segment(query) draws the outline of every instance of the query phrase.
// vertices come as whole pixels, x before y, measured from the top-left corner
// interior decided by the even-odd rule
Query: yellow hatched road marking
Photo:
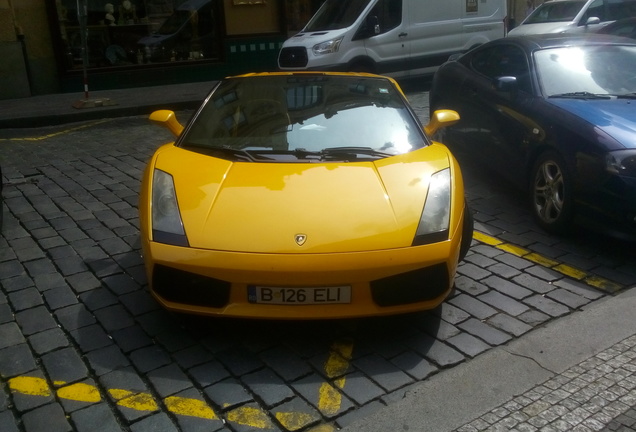
[[[11,391],[23,394],[30,395],[47,397],[51,395],[51,392],[48,385],[44,379],[36,377],[16,377],[9,380],[9,387]]]
[[[259,408],[249,407],[241,407],[227,413],[227,419],[235,423],[261,429],[269,429],[273,428],[273,424],[265,412]]]
[[[593,275],[569,265],[564,264],[552,259],[548,258],[514,245],[506,243],[496,238],[480,232],[474,231],[473,238],[483,243],[496,247],[496,248],[531,261],[544,267],[549,268],[562,274],[570,278],[575,279],[603,291],[610,293],[614,293],[625,288],[621,285],[595,275]]]
[[[315,418],[309,414],[303,413],[284,413],[280,412],[275,414],[276,419],[289,431],[295,431],[300,429],[304,427],[308,424],[315,420]]]
[[[58,389],[57,393],[60,398],[77,401],[91,403],[95,403],[101,401],[101,396],[98,389],[94,386],[83,383],[77,383]]]
[[[167,410],[175,414],[211,420],[220,420],[215,411],[202,400],[171,396],[165,398],[163,402]],[[160,409],[159,404],[151,394],[120,389],[108,389],[108,393],[115,401],[117,405],[139,411],[155,411]],[[265,411],[256,407],[241,407],[226,413],[226,420],[255,429],[273,429],[274,425]],[[62,381],[54,381],[54,385],[59,387],[56,392],[58,398],[89,403],[96,403],[101,401],[102,397],[98,388],[92,384],[78,383],[67,385]],[[12,392],[31,396],[50,397],[53,392],[45,379],[39,377],[19,376],[8,380],[9,387]],[[352,343],[337,343],[332,346],[332,353],[325,366],[329,373],[338,375],[346,371],[352,350]],[[287,412],[277,412],[274,417],[289,431],[299,430],[316,420],[314,416],[305,413]],[[327,404],[335,409],[334,413],[338,411],[340,401],[339,396],[331,395],[322,401],[328,400]],[[311,429],[311,432],[332,432],[336,429],[330,425],[320,425]],[[337,378],[334,383],[340,388],[344,387],[345,378]]]
[[[171,396],[163,400],[168,410],[176,414],[213,420],[218,418],[212,409],[203,401],[194,399]]]
[[[352,354],[353,348],[352,342],[348,341],[341,341],[334,343],[331,347],[331,353],[324,367],[326,373],[329,378],[334,380],[334,384],[340,389],[344,388],[346,379],[344,377],[336,378],[343,374],[347,371]],[[329,383],[322,383],[319,392],[318,409],[329,416],[338,412],[341,406],[341,393]]]
[[[52,138],[69,133],[74,131],[79,130],[90,127],[107,122],[114,120],[112,119],[102,119],[97,121],[96,121],[85,124],[75,127],[67,129],[57,132],[37,137],[15,138],[0,138],[0,141],[40,141]]]

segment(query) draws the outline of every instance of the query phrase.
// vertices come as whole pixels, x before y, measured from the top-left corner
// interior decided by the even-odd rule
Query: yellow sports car
[[[397,83],[389,78],[369,74],[307,73],[252,74],[224,79],[217,84],[184,129],[171,111],[155,111],[150,119],[166,126],[177,136],[176,142],[161,146],[151,158],[142,181],[139,206],[142,246],[150,292],[169,310],[206,315],[282,319],[342,318],[395,314],[431,309],[440,304],[452,291],[457,265],[467,252],[472,238],[473,220],[465,201],[462,177],[458,163],[446,147],[428,139],[436,130],[459,120],[454,111],[438,111],[423,129]]]

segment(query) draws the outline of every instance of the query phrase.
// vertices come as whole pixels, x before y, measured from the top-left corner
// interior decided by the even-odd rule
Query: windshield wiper
[[[635,93],[619,94],[615,95],[617,98],[622,99],[636,99],[636,91]]]
[[[229,160],[236,161],[243,161],[256,162],[267,158],[262,156],[258,157],[254,157],[250,152],[245,150],[226,147],[218,147],[203,145],[192,143],[184,143],[181,148],[192,148],[197,149],[194,151],[216,157],[220,156],[221,158],[228,159],[227,156],[234,156]]]
[[[328,158],[338,157],[345,156],[351,156],[352,159],[358,159],[358,155],[373,156],[371,157],[382,158],[396,156],[392,154],[379,151],[369,147],[364,147],[347,146],[343,147],[339,147],[329,148],[324,149],[320,152],[323,157]]]
[[[559,94],[551,95],[550,94],[549,98],[566,98],[587,99],[609,99],[612,97],[607,94],[595,94],[590,92],[584,91],[578,92],[571,92]]]

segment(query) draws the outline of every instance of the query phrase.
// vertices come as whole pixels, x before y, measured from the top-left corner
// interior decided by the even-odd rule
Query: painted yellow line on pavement
[[[24,376],[20,377],[16,377],[9,380],[9,386],[12,391],[23,394],[30,395],[47,397],[51,395],[51,392],[48,385],[44,379],[36,377],[27,377]]]
[[[278,421],[289,431],[295,431],[301,429],[309,424],[314,421],[315,421],[315,417],[309,414],[305,413],[276,413],[275,416]]]
[[[99,402],[102,399],[98,389],[94,386],[83,383],[77,383],[58,389],[57,394],[60,398],[82,402],[95,403]]]
[[[8,384],[12,393],[18,393],[32,396],[49,397],[55,393],[59,398],[63,399],[89,403],[96,403],[102,401],[102,395],[97,387],[86,383],[78,383],[66,385],[64,381],[55,381],[54,385],[60,388],[55,391],[51,388],[45,379],[38,377],[20,376],[9,379]],[[203,401],[196,399],[173,396],[169,396],[162,400],[167,410],[174,414],[211,420],[221,420],[210,406]],[[117,405],[138,411],[153,412],[161,409],[160,403],[150,394],[142,392],[135,392],[123,389],[108,389],[108,393],[114,400]],[[246,406],[237,408],[226,413],[225,418],[228,422],[232,422],[253,429],[276,429],[267,412],[257,407]],[[293,431],[299,430],[316,421],[316,417],[306,413],[288,412],[277,412],[274,417],[288,430]],[[334,374],[347,369],[341,358],[336,360],[331,358],[327,363]],[[351,352],[351,344],[335,344],[339,356],[343,354],[350,356]],[[320,425],[310,431],[315,432],[332,432],[336,429],[330,425]]]
[[[48,139],[75,131],[90,127],[107,122],[114,120],[112,119],[102,119],[97,121],[92,122],[78,126],[53,133],[37,137],[13,138],[0,138],[0,141],[40,141]]]
[[[176,414],[187,416],[213,420],[218,418],[212,409],[203,401],[193,399],[171,396],[163,400],[168,410]]]
[[[527,259],[535,263],[544,267],[549,268],[571,278],[608,293],[615,293],[624,288],[624,286],[568,265],[527,250],[518,246],[506,243],[496,238],[474,230],[473,238],[485,244],[493,246],[501,250],[522,258]]]
[[[347,371],[352,354],[354,344],[350,341],[337,341],[331,347],[331,353],[324,367],[326,373],[329,378],[333,380],[334,385],[340,389],[344,388],[346,379],[342,375]],[[319,390],[319,394],[318,407],[321,412],[327,415],[332,415],[338,412],[341,406],[342,397],[340,392],[329,383],[327,382],[322,384]]]

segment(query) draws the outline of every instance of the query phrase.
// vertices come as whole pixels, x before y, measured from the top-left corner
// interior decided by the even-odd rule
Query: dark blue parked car
[[[442,141],[458,152],[464,152],[474,159],[483,162],[528,192],[533,216],[541,227],[552,233],[566,233],[575,221],[620,237],[636,239],[636,41],[612,36],[590,34],[583,36],[561,36],[549,35],[509,37],[490,42],[444,64],[434,76],[430,93],[431,112],[443,108],[456,110],[462,119],[455,126],[446,129]]]

